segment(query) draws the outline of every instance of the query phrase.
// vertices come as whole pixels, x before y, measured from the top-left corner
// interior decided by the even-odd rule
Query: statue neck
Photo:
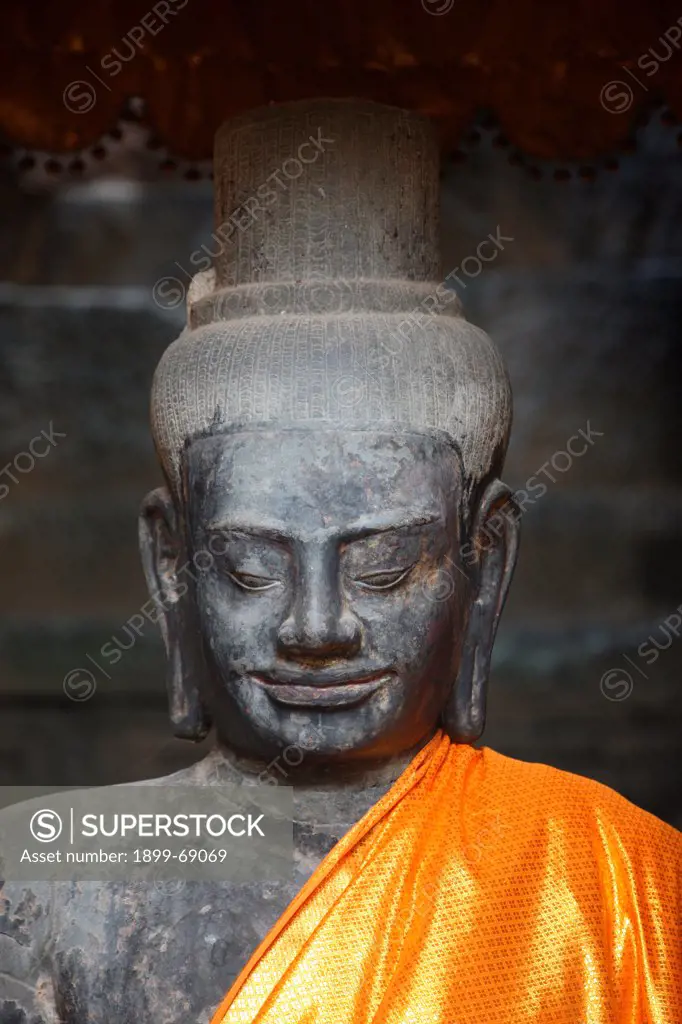
[[[410,750],[392,756],[370,761],[353,761],[342,763],[308,763],[304,760],[298,765],[288,765],[282,757],[270,762],[254,760],[240,756],[219,741],[213,750],[196,768],[206,784],[261,785],[291,786],[293,790],[295,819],[300,823],[319,826],[335,824],[349,829],[387,792],[417,754],[433,736],[429,734]]]

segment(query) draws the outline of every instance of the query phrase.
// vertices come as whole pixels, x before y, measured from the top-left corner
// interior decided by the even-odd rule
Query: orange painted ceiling
[[[0,46],[0,130],[11,144],[55,152],[76,151],[93,144],[115,124],[128,98],[140,96],[159,137],[176,156],[198,161],[210,157],[214,130],[228,116],[262,104],[314,96],[359,96],[419,110],[439,122],[445,149],[456,147],[460,135],[481,109],[493,111],[510,141],[527,154],[546,159],[585,159],[611,151],[629,135],[636,112],[651,100],[663,99],[677,116],[682,116],[682,5],[676,0],[465,0],[114,0],[4,0]]]

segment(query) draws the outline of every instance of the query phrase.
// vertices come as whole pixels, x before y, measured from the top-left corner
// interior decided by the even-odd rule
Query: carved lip
[[[277,677],[258,675],[251,676],[269,695],[272,699],[281,704],[298,707],[327,707],[331,708],[352,706],[366,699],[388,682],[393,673],[387,670],[381,670],[367,675],[342,678],[339,673],[314,675],[306,673],[283,673]]]

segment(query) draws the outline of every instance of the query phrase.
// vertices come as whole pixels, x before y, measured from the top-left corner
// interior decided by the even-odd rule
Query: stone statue
[[[519,529],[510,492],[500,479],[511,423],[511,391],[501,359],[486,334],[463,320],[458,301],[442,288],[437,246],[438,150],[429,122],[408,112],[359,101],[313,101],[260,110],[224,124],[215,141],[215,262],[196,276],[188,298],[188,327],[162,358],[152,388],[152,429],[167,486],[146,496],[140,520],[142,559],[166,646],[171,717],[177,736],[200,740],[214,725],[217,746],[205,760],[160,782],[255,785],[276,781],[294,788],[296,862],[291,875],[266,885],[189,883],[171,896],[150,885],[6,885],[0,931],[0,1024],[208,1022],[234,979],[332,849],[387,798],[427,748],[463,751],[460,757],[508,760],[469,746],[483,734],[491,648],[514,568]],[[403,1009],[352,1020],[463,1021],[441,1001],[438,1017],[403,993]],[[291,1001],[258,1021],[351,1020],[342,1013],[316,1016]],[[489,1007],[477,1020],[560,1020],[548,1017],[494,1016]],[[321,1006],[316,977],[305,984],[312,1009]],[[252,1010],[238,1009],[234,1021],[256,1020]],[[412,910],[401,936],[417,934]],[[481,870],[463,838],[470,872]]]

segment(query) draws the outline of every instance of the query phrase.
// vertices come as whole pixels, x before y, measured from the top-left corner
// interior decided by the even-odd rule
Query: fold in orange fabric
[[[213,1024],[587,1024],[682,1024],[682,976],[680,928],[680,874],[682,835],[601,784],[542,765],[519,762],[489,750],[453,744],[440,733],[418,755],[382,799],[335,846],[252,957],[215,1014]]]

